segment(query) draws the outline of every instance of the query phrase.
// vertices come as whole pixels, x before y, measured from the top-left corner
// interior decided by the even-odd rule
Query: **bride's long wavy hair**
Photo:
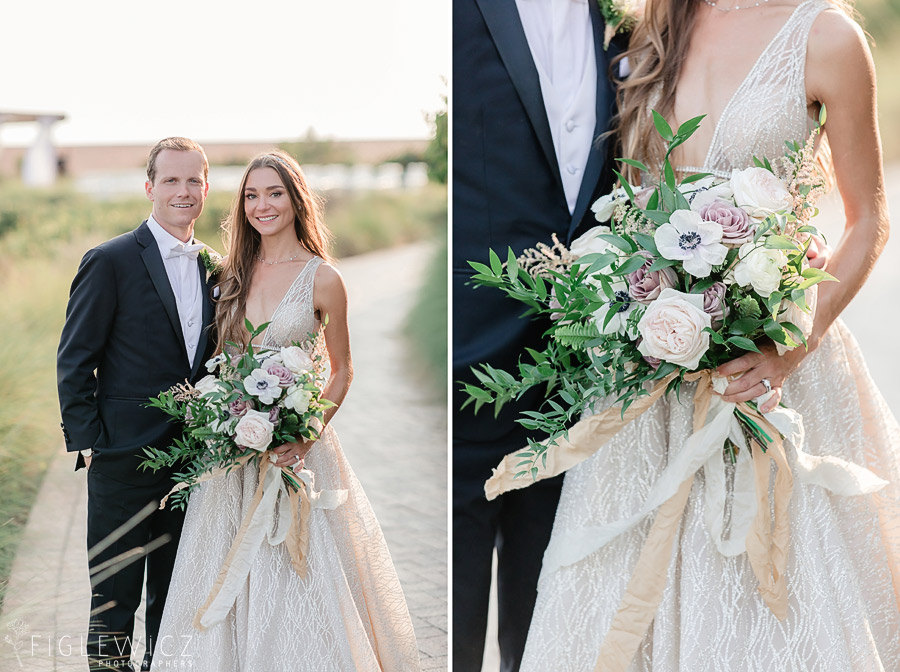
[[[250,172],[259,168],[271,168],[277,172],[292,203],[294,214],[294,228],[298,240],[305,249],[327,261],[331,260],[329,250],[333,237],[323,221],[321,200],[310,188],[297,161],[281,149],[256,156],[246,168],[229,214],[222,226],[227,253],[218,286],[220,294],[216,306],[216,323],[218,327],[217,352],[221,352],[228,341],[246,346],[250,336],[243,325],[247,298],[260,247],[261,236],[250,224],[246,215],[244,193]]]
[[[623,80],[616,80],[617,90],[618,113],[614,120],[612,133],[618,138],[620,156],[639,157],[648,165],[661,164],[666,148],[652,123],[651,108],[671,120],[675,101],[675,92],[689,44],[697,9],[704,0],[646,0],[642,19],[632,32],[628,49],[613,60],[611,66],[612,73],[618,72],[617,63],[627,57],[631,73]],[[829,0],[830,4],[842,10],[856,20],[860,18],[854,7],[854,0]],[[632,168],[624,166],[631,178],[635,176]],[[822,149],[827,150],[824,141]]]

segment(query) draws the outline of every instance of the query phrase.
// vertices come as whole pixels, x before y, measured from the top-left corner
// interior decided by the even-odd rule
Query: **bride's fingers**
[[[758,407],[760,412],[764,414],[770,412],[775,409],[781,400],[782,392],[782,387],[773,387],[771,392],[765,400],[762,400]]]
[[[297,461],[302,461],[302,458],[298,460],[299,456],[299,451],[291,451],[291,452],[283,454],[279,458],[275,463],[275,466],[280,467],[289,466],[293,466],[299,462]]]
[[[282,455],[290,451],[296,449],[299,444],[295,443],[287,443],[279,446],[271,450],[278,455]]]
[[[720,365],[716,370],[717,375],[725,377],[740,375],[760,364],[765,360],[765,356],[759,353],[752,352]]]
[[[730,392],[726,388],[726,393],[722,395],[722,399],[727,402],[738,403],[755,399],[768,392],[768,390],[758,377],[755,381],[749,384],[744,384],[740,390],[735,390]],[[747,383],[748,381],[739,380],[734,383],[742,382]]]

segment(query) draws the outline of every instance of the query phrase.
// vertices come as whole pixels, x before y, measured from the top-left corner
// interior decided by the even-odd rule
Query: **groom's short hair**
[[[154,184],[156,172],[156,160],[158,155],[162,150],[169,149],[179,151],[198,151],[201,155],[203,159],[204,173],[204,179],[208,181],[208,172],[209,164],[204,149],[196,142],[186,137],[173,136],[164,139],[158,142],[151,150],[148,158],[147,171],[148,182]]]

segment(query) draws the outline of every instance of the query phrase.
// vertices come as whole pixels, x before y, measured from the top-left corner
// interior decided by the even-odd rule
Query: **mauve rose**
[[[699,213],[703,220],[715,222],[721,225],[723,232],[722,243],[726,245],[740,245],[753,239],[755,226],[746,211],[720,199],[716,200],[702,207]]]
[[[278,383],[280,387],[288,387],[292,385],[294,381],[294,374],[287,368],[279,364],[270,364],[266,370],[268,373],[277,377],[279,381]]]
[[[648,270],[655,259],[647,250],[638,252],[648,260],[643,266],[626,276],[629,287],[629,293],[632,299],[642,304],[648,304],[657,298],[662,290],[675,287],[677,283],[677,276],[671,267],[655,271]]]
[[[713,329],[717,329],[721,324],[730,311],[725,301],[726,287],[723,282],[717,282],[704,291],[704,312],[710,315]]]
[[[273,424],[277,422],[279,417],[279,409],[276,407],[272,407],[269,412],[269,419]]]
[[[234,417],[243,417],[247,411],[253,409],[252,401],[242,398],[234,401],[229,404],[229,413]]]
[[[645,209],[652,195],[656,190],[655,188],[650,187],[639,190],[635,195],[634,203],[638,208]]]

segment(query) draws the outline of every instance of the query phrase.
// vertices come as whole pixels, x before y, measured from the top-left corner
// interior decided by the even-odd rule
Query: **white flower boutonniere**
[[[644,0],[597,0],[606,26],[604,37],[604,51],[608,48],[609,44],[615,35],[631,31],[640,19],[643,13]]]
[[[221,270],[222,258],[217,252],[208,246],[204,246],[199,253],[206,271],[206,282],[208,282],[211,276],[217,273]]]

